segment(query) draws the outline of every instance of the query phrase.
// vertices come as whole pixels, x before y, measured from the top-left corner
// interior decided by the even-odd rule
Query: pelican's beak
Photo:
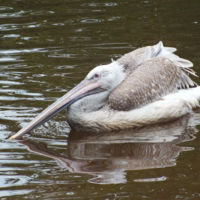
[[[53,117],[64,109],[71,105],[72,104],[76,101],[86,96],[97,93],[101,92],[103,90],[100,88],[101,84],[92,80],[84,79],[83,81],[74,88],[71,90],[66,94],[60,98],[58,100],[48,107],[36,117],[26,126],[19,131],[19,132],[9,138],[11,139],[15,139],[32,130],[37,127],[41,125]]]

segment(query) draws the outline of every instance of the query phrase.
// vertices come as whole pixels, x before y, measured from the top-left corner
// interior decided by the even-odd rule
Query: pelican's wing
[[[176,48],[170,47],[164,47],[162,42],[159,42],[159,43],[153,46],[149,46],[137,49],[131,52],[126,54],[117,60],[118,63],[122,65],[127,73],[129,73],[134,70],[140,65],[144,62],[153,58],[156,57],[168,58],[169,60],[173,61],[173,63],[180,67],[185,68],[187,68],[186,71],[191,74],[195,75],[195,73],[192,69],[188,69],[188,68],[193,66],[193,64],[189,61],[185,59],[183,59],[172,53],[176,51]]]
[[[190,63],[186,62],[179,63],[175,61],[174,62],[167,58],[159,57],[155,57],[145,62],[144,62],[131,72],[129,74],[124,81],[113,90],[109,97],[109,104],[113,109],[125,111],[141,107],[145,105],[160,99],[165,96],[171,93],[177,92],[178,89],[194,87],[198,85],[193,82],[187,74],[187,73],[194,74],[189,68],[182,67],[181,64],[184,65],[183,63]]]

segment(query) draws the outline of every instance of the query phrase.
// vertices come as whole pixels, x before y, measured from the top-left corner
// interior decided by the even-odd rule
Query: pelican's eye
[[[94,79],[99,79],[100,77],[100,73],[95,73],[93,76]]]

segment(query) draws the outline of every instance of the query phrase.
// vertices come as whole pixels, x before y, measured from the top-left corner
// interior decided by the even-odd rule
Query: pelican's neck
[[[81,130],[80,126],[81,126],[84,124],[83,119],[84,119],[86,115],[94,113],[99,110],[106,104],[108,100],[108,96],[106,93],[107,91],[100,93],[89,96],[87,96],[77,101],[67,108],[67,114],[66,112],[67,121],[71,128],[73,129],[77,129],[78,126]],[[103,93],[105,94],[102,94]]]
[[[108,100],[109,93],[108,91],[104,91],[104,92],[99,93],[91,95],[92,96],[87,96],[77,101],[70,106],[67,110],[67,121],[69,120],[73,120],[73,121],[82,116],[86,113],[90,113],[96,111],[100,109],[106,104]]]

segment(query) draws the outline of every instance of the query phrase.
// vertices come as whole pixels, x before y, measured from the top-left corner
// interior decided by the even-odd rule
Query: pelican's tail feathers
[[[197,77],[199,76],[197,74],[196,76],[196,72],[190,68],[181,68],[186,74],[190,74]]]
[[[196,86],[198,87],[188,89],[188,90],[183,89],[178,91],[178,96],[180,97],[190,104],[191,108],[194,108],[192,109],[199,107],[200,95],[200,86]]]
[[[160,41],[158,44],[154,45],[152,51],[153,57],[162,57],[167,58],[173,62],[175,64],[180,67],[184,68],[188,68],[193,66],[193,63],[188,60],[181,58],[178,56],[172,53],[176,51],[176,48],[168,47],[164,47],[162,42]]]

